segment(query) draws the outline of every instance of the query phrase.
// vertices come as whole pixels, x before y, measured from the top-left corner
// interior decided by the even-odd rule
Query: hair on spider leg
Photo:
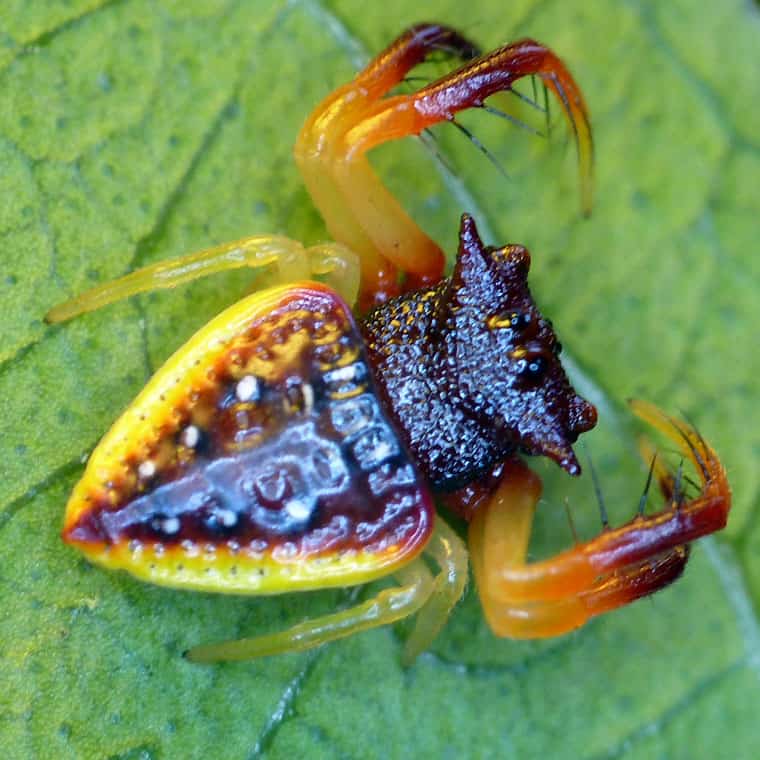
[[[702,490],[703,486],[684,472],[682,475],[682,480],[692,487],[698,493]],[[680,457],[682,452],[678,449],[664,448],[660,452],[676,457]],[[675,479],[671,472],[670,477],[671,482],[668,488],[668,498],[672,498],[673,483]],[[694,431],[699,438],[705,448],[707,448],[705,441],[696,429]],[[702,464],[697,465],[702,469]],[[695,457],[698,455],[695,451]],[[704,460],[702,461],[706,467]],[[683,465],[683,460],[680,461]]]
[[[681,506],[687,494],[683,484],[685,483],[694,488],[698,493],[701,489],[701,486],[683,471],[683,460],[681,460],[679,467],[675,475],[668,473],[669,482],[664,483],[660,481],[661,487],[666,493],[666,499],[672,502],[677,506]],[[646,504],[656,468],[656,463],[659,453],[655,453],[651,459],[647,477],[643,491],[638,504],[637,515],[644,517]]]
[[[580,542],[570,507],[569,502],[569,498],[565,495],[564,501],[564,505],[567,518],[570,529],[573,537],[574,543],[576,545],[580,544]]]
[[[535,136],[543,138],[547,137],[548,135],[514,116],[493,106],[485,104],[483,104],[479,107],[485,112],[492,115],[497,116],[522,129]]]
[[[547,139],[550,137],[551,133],[550,106],[550,102],[548,90],[544,82],[543,87],[544,106],[545,120],[545,128]]]
[[[687,492],[687,486],[693,489],[695,493],[701,492],[703,486],[686,473],[683,466],[684,460],[680,459],[679,467],[675,474],[670,473],[669,495],[667,497],[674,500],[677,486],[681,489],[680,496],[682,500],[689,495]],[[677,455],[681,452],[675,452]]]
[[[674,479],[672,500],[674,508],[677,510],[684,504],[684,492],[682,491],[683,471],[683,459],[681,459]]]
[[[551,131],[549,90],[543,76],[540,77],[543,91],[543,106],[538,102],[537,77],[534,75],[530,77],[533,90],[533,98],[510,86],[496,95],[509,93],[539,112],[544,114],[546,122],[544,132],[525,121],[489,103],[472,104],[485,112],[503,119],[537,137],[548,138]],[[448,120],[488,159],[504,178],[511,179],[510,175],[496,156],[469,128],[452,116]],[[442,43],[432,46],[448,55],[445,58],[438,54],[430,55],[416,65],[443,63],[450,60],[451,54],[465,59],[469,51],[464,51],[460,48]],[[442,151],[432,145],[432,141],[437,138],[420,135],[427,148],[432,150],[438,161],[452,174],[456,173],[454,169],[445,159]],[[399,84],[410,86],[414,83],[430,84],[433,79],[422,74],[407,75]],[[569,100],[556,75],[551,75],[564,105],[569,109]],[[578,131],[574,117],[569,113],[574,133],[577,139]],[[424,129],[423,133],[432,136],[432,132]],[[473,56],[479,51],[473,50]]]
[[[446,123],[451,123],[481,152],[506,180],[512,180],[510,175],[499,160],[473,132],[459,121],[453,117]],[[439,139],[431,129],[425,129],[418,136],[426,148],[430,149],[438,162],[444,167],[446,171],[453,175],[457,175],[457,170],[439,147]],[[497,116],[535,136],[545,138],[545,134],[519,119],[489,104],[482,104],[477,107],[489,114]]]
[[[571,124],[576,143],[580,138],[577,123],[567,95],[558,76],[554,73],[550,73],[550,77],[555,87],[556,92],[562,102]]]
[[[610,526],[608,513],[603,496],[602,490],[590,452],[585,442],[581,441],[581,445],[583,449],[589,464],[589,469],[595,494],[598,504],[602,525],[604,530],[608,530]]]
[[[544,114],[544,131],[529,124],[525,121],[489,103],[480,106],[484,111],[504,119],[536,136],[547,139],[551,137],[551,103],[548,89],[542,79],[543,105],[538,102],[538,95],[536,89],[536,76],[531,76],[533,91],[533,98],[529,97],[512,86],[496,96],[510,94],[540,113]]]
[[[692,478],[688,475],[684,475],[683,480],[690,486],[694,488],[696,492],[700,492],[703,487],[699,484]]]
[[[694,423],[690,415],[686,414],[684,416],[685,419],[691,426],[702,447],[706,451],[710,449],[706,441],[702,435],[698,427]]]
[[[546,85],[543,83],[543,106],[538,102],[537,95],[535,88],[535,81],[536,77],[532,75],[531,80],[533,84],[533,97],[528,96],[516,89],[514,85],[503,91],[504,95],[510,94],[526,105],[544,115],[544,131],[530,125],[506,112],[491,105],[487,107],[494,109],[494,114],[502,117],[538,136],[543,137],[548,139],[551,134],[551,103]]]
[[[466,127],[455,119],[451,118],[448,123],[452,124],[471,141],[474,146],[487,158],[502,175],[505,179],[510,180],[510,176],[506,171],[499,161],[487,147]]]
[[[435,159],[449,174],[456,175],[456,169],[448,158],[440,148],[439,139],[431,129],[426,129],[422,131],[418,137],[426,149],[432,152]]]
[[[647,477],[643,491],[638,503],[637,513],[639,517],[644,517],[646,505],[654,473],[656,461],[657,461],[657,454],[656,452],[652,457]]]
[[[543,87],[544,93],[544,105],[541,105],[538,101],[535,89],[535,75],[530,77],[534,87],[534,97],[532,98],[521,92],[513,86],[511,86],[503,91],[514,96],[534,109],[541,113],[547,113],[550,109],[547,89],[545,83]]]
[[[709,479],[710,475],[710,471],[705,461],[701,451],[695,445],[687,431],[674,422],[673,425],[686,444],[694,458],[694,460],[705,479]]]
[[[681,414],[686,423],[690,426],[691,430],[698,440],[702,451],[697,450],[689,441],[689,445],[704,474],[707,475],[707,463],[701,455],[701,451],[707,452],[709,451],[709,447],[690,414],[681,411]],[[683,436],[687,435],[685,431],[679,429],[680,434]]]

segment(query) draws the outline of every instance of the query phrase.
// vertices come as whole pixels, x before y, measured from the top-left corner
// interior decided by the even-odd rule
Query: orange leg
[[[455,30],[438,24],[420,24],[409,29],[377,56],[350,82],[332,93],[314,109],[299,133],[294,150],[295,159],[302,173],[306,186],[320,211],[332,236],[361,255],[363,284],[359,302],[365,309],[399,293],[398,269],[422,269],[435,281],[443,274],[444,257],[437,245],[424,234],[382,184],[363,156],[350,157],[351,148],[345,139],[348,131],[363,120],[365,112],[404,78],[408,71],[421,62],[431,53],[441,49],[458,53],[464,59],[478,54],[476,48]],[[351,199],[364,194],[363,208],[375,208],[371,224],[352,206]]]
[[[688,543],[724,527],[732,499],[724,469],[712,450],[693,428],[665,415],[652,405],[634,401],[634,413],[664,432],[693,464],[701,481],[701,492],[689,502],[672,490],[672,477],[663,476],[668,505],[663,511],[649,516],[638,515],[621,528],[604,530],[600,535],[548,560],[527,564],[526,557],[535,506],[541,494],[539,478],[518,461],[507,463],[503,479],[484,509],[478,509],[470,525],[469,543],[475,575],[487,620],[497,635],[515,638],[538,638],[558,635],[582,626],[589,618],[624,605],[664,587],[680,576],[688,558]]]
[[[416,65],[437,49],[453,50],[463,58],[471,58],[477,53],[473,45],[451,28],[426,24],[411,28],[368,65],[353,81],[336,91],[317,107],[300,132],[294,152],[306,184],[333,237],[362,256],[362,294],[359,302],[366,307],[399,293],[398,271],[408,272],[406,289],[435,282],[443,275],[444,257],[438,246],[415,224],[378,179],[364,153],[381,143],[419,133],[438,122],[452,120],[458,111],[481,106],[488,97],[510,89],[516,80],[529,75],[539,75],[559,100],[574,129],[579,151],[584,209],[591,208],[592,141],[587,111],[580,90],[560,59],[545,47],[531,40],[523,40],[476,59],[412,94],[383,97]]]

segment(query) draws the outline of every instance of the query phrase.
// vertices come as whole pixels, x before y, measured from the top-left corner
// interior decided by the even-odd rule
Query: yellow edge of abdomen
[[[267,553],[255,559],[244,554],[234,555],[224,549],[209,553],[203,552],[199,546],[197,553],[174,547],[157,552],[149,545],[135,547],[125,543],[108,547],[88,545],[79,547],[93,563],[111,569],[124,570],[141,580],[167,587],[200,591],[246,595],[266,595],[360,584],[385,576],[414,559],[424,548],[426,541],[407,547],[392,546],[380,552],[360,551],[314,557],[277,560]]]

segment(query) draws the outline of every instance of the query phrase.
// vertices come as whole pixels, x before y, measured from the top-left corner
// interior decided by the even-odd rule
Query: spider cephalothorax
[[[530,256],[523,246],[484,247],[471,216],[462,216],[459,248],[453,275],[431,288],[414,291],[392,300],[370,312],[362,326],[369,353],[380,386],[399,423],[407,443],[434,488],[448,490],[462,488],[519,448],[527,453],[549,456],[573,475],[581,471],[570,444],[597,422],[595,408],[573,392],[559,359],[561,347],[549,321],[542,316],[534,302],[527,284]]]

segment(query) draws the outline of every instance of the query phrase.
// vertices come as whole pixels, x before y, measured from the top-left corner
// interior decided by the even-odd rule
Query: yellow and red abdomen
[[[357,583],[384,575],[419,554],[432,530],[433,510],[430,495],[377,399],[361,340],[348,307],[332,290],[312,282],[272,289],[246,298],[210,322],[167,362],[99,444],[68,504],[63,535],[93,561],[163,585],[233,593],[263,594]]]

